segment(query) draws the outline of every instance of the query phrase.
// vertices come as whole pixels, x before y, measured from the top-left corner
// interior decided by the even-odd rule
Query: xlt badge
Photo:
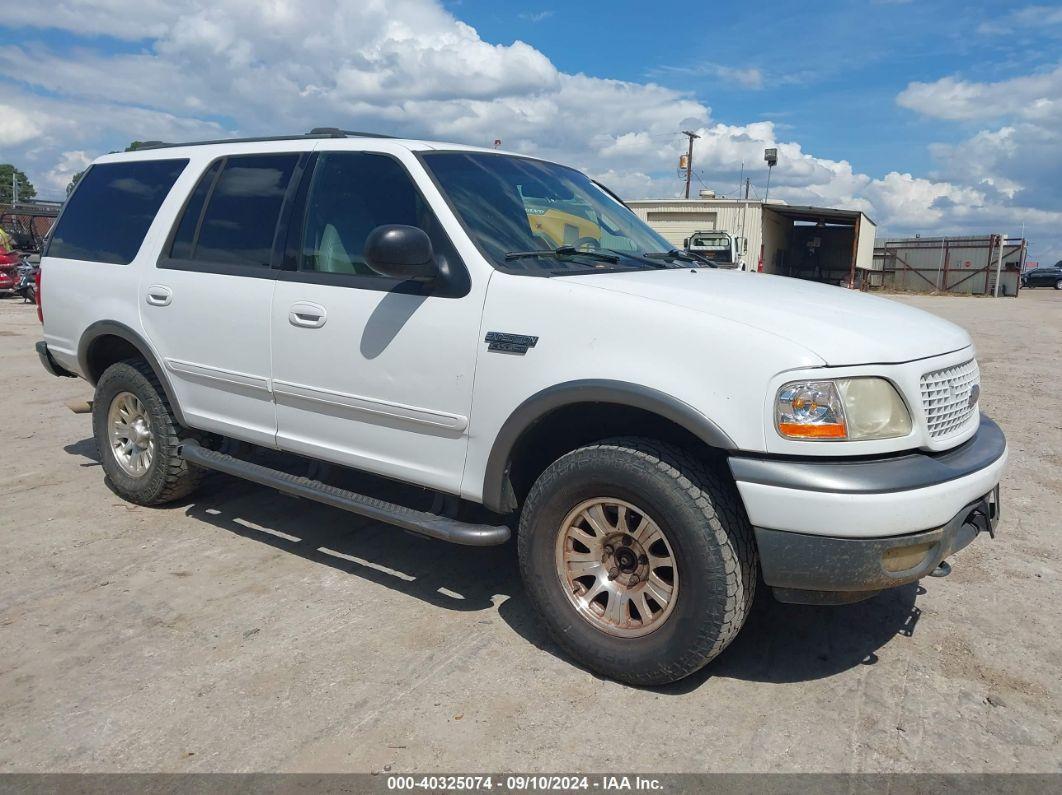
[[[490,344],[487,350],[512,353],[525,354],[529,348],[536,347],[538,336],[533,336],[491,331],[487,333],[484,341]]]

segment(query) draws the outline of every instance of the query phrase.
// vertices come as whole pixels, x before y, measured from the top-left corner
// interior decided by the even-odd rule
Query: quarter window
[[[51,257],[126,265],[134,259],[161,204],[188,163],[188,159],[172,159],[98,164],[91,167],[81,180],[58,221],[45,255]]]

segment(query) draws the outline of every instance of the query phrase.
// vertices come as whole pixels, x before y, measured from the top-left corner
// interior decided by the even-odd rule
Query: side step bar
[[[185,460],[196,465],[271,487],[286,494],[319,502],[378,521],[398,526],[416,533],[452,543],[470,546],[492,546],[506,543],[511,535],[509,527],[468,523],[390,503],[304,477],[293,475],[204,448],[193,440],[182,440],[178,452]]]

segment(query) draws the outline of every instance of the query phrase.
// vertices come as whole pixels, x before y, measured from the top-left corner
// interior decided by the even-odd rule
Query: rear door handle
[[[327,313],[323,306],[311,302],[299,301],[292,305],[289,311],[289,322],[295,326],[305,328],[320,328],[326,323]]]
[[[171,289],[162,285],[152,285],[147,290],[146,300],[148,304],[156,306],[168,306],[172,301],[173,294]]]

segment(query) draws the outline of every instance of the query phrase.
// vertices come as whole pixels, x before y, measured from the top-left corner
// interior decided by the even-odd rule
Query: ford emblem
[[[979,398],[980,390],[979,384],[975,384],[971,386],[968,402],[968,407],[972,408],[977,402]]]

